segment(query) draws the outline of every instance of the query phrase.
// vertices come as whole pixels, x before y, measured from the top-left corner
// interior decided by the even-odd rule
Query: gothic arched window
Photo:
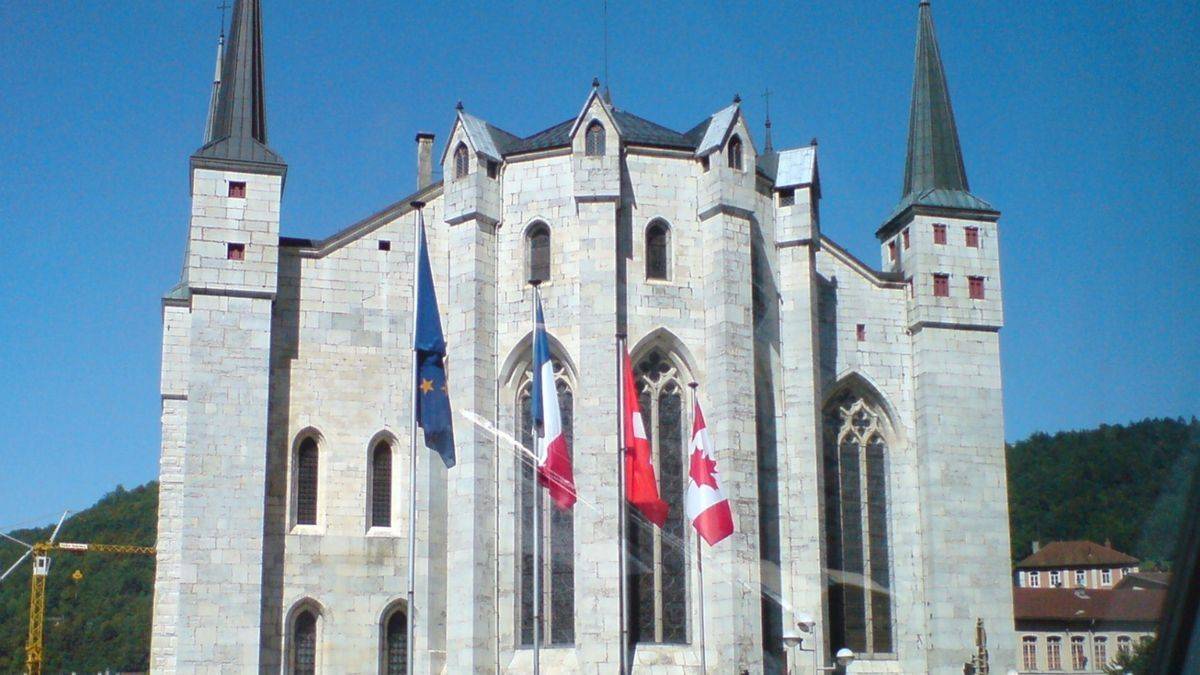
[[[887,445],[885,416],[879,406],[852,392],[846,392],[833,400],[826,408],[824,415],[824,463],[826,551],[829,582],[830,646],[834,650],[846,647],[860,654],[886,654],[894,652],[886,470]]]
[[[598,121],[593,120],[588,126],[585,133],[585,154],[588,156],[603,156],[605,153],[605,146],[606,134],[604,126]]]
[[[460,142],[454,152],[454,156],[455,178],[461,178],[467,176],[470,170],[469,153],[466,143]]]
[[[730,140],[727,147],[728,159],[728,164],[729,168],[741,171],[743,168],[743,146],[742,142],[738,136],[734,135]]]
[[[371,507],[370,522],[371,527],[391,527],[392,489],[392,449],[390,443],[385,440],[380,440],[375,446],[372,452],[371,461],[370,503]]]
[[[544,643],[565,645],[574,643],[574,537],[572,512],[559,510],[548,497],[548,491],[538,484],[531,458],[523,456],[517,467],[517,511],[519,515],[517,532],[519,575],[518,600],[517,604],[521,645],[531,645],[533,636],[533,565],[541,565],[542,626],[541,635]],[[573,394],[560,361],[552,359],[563,431],[569,457],[573,452]],[[519,389],[517,412],[522,444],[532,449],[534,442],[531,424],[532,376],[527,372],[523,385]],[[533,556],[533,520],[535,512],[535,499],[541,500],[541,559],[535,563]]]
[[[397,609],[388,616],[384,624],[383,657],[383,675],[405,675],[407,671],[407,622],[406,615],[403,609]]]
[[[651,441],[652,458],[659,484],[660,497],[670,506],[665,527],[660,529],[651,524],[634,508],[627,509],[628,561],[627,566],[631,639],[635,643],[684,643],[688,642],[687,621],[687,594],[688,572],[683,544],[689,536],[683,511],[683,499],[685,484],[684,388],[680,368],[662,350],[655,349],[638,361],[634,372],[644,424]]]
[[[318,480],[319,468],[319,452],[316,440],[311,437],[307,437],[302,440],[296,454],[295,506],[296,524],[305,525],[314,525],[317,521]]]
[[[647,227],[645,236],[646,274],[646,279],[664,280],[668,279],[670,238],[670,230],[666,222],[660,219],[656,219]]]
[[[290,674],[295,675],[314,675],[316,670],[317,617],[311,610],[305,609],[296,616],[293,622],[290,659]]]
[[[530,226],[526,233],[527,245],[527,268],[529,280],[548,281],[550,277],[550,229],[545,223],[539,221]]]

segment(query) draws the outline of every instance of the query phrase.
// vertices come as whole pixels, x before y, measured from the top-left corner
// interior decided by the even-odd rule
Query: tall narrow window
[[[455,178],[461,178],[467,176],[470,169],[469,152],[465,143],[460,142],[456,148],[454,154]]]
[[[290,662],[292,675],[314,675],[316,671],[316,638],[317,618],[311,610],[304,610],[294,618]]]
[[[1096,669],[1104,669],[1109,665],[1108,660],[1107,637],[1103,636],[1095,636],[1093,639],[1095,664]]]
[[[318,447],[315,439],[307,437],[300,444],[296,458],[296,523],[304,525],[316,524],[317,514],[318,482]]]
[[[896,241],[893,239],[892,241],[888,242],[887,246],[888,250],[889,260],[894,262],[897,258],[897,250]]]
[[[886,456],[888,452],[881,409],[854,393],[847,392],[833,400],[824,413],[824,455],[827,565],[831,576],[829,583],[830,643],[834,650],[845,647],[861,654],[885,654],[894,652],[890,582],[890,552],[887,511]]]
[[[1022,669],[1026,671],[1032,671],[1037,669],[1037,636],[1024,636],[1022,639]]]
[[[627,582],[631,637],[633,643],[687,643],[688,635],[686,544],[690,528],[685,529],[683,498],[685,469],[684,404],[682,381],[677,365],[661,350],[655,349],[637,363],[635,374],[643,420],[651,442],[652,462],[656,469],[660,496],[670,507],[665,527],[660,529],[651,524],[635,509],[628,509],[626,529],[628,544]]]
[[[738,136],[734,135],[730,140],[727,147],[728,159],[728,167],[739,171],[743,170],[743,151],[742,142]]]
[[[1075,587],[1086,587],[1086,570],[1076,570],[1074,574],[1075,582]]]
[[[1085,638],[1082,636],[1072,636],[1071,641],[1071,653],[1072,669],[1077,671],[1084,670],[1087,662],[1085,646]]]
[[[967,247],[979,248],[979,227],[969,226],[965,228],[965,243]]]
[[[574,643],[574,537],[572,512],[559,510],[548,497],[548,491],[538,484],[533,467],[528,462],[519,462],[517,468],[517,504],[519,516],[517,539],[520,548],[518,602],[520,640],[522,645],[532,644],[534,620],[533,575],[534,565],[540,565],[542,583],[541,596],[543,622],[541,628],[542,639],[551,644],[569,645]],[[573,395],[560,362],[554,358],[553,363],[561,418],[568,456],[572,455],[573,437]],[[519,391],[517,427],[522,431],[522,440],[526,447],[534,447],[531,420],[532,382],[528,379]],[[535,499],[541,500],[541,559],[535,562],[533,554],[533,519],[535,515]]]
[[[946,224],[935,223],[933,226],[934,244],[939,245],[944,245],[947,243],[946,228]]]
[[[1036,588],[1040,587],[1040,572],[1028,572],[1027,577],[1028,587],[1032,588]]]
[[[935,297],[949,297],[949,274],[933,274],[933,288]]]
[[[1057,570],[1050,571],[1050,586],[1057,588],[1062,586],[1061,572]]]
[[[1051,636],[1047,638],[1047,670],[1062,670],[1061,649],[1061,637],[1055,636]]]
[[[910,246],[910,234],[909,229],[905,228],[902,233],[903,245],[904,249],[908,249]]]
[[[386,441],[380,441],[372,451],[371,466],[371,527],[391,527],[392,454],[391,445]]]
[[[1132,644],[1130,636],[1126,635],[1122,635],[1117,637],[1117,643],[1118,653],[1131,654]]]
[[[657,219],[647,227],[645,236],[646,252],[646,279],[666,280],[668,276],[669,248],[669,227],[664,221]]]
[[[542,222],[537,222],[530,227],[527,233],[527,267],[529,280],[546,281],[550,280],[550,246],[551,242],[549,226]]]
[[[383,658],[385,675],[406,675],[407,669],[407,627],[406,615],[403,610],[397,610],[388,617],[385,627],[384,654]]]
[[[1108,586],[1112,584],[1112,573],[1111,569],[1101,569],[1101,584],[1104,586]]]
[[[605,152],[606,133],[604,127],[599,121],[593,120],[588,126],[585,133],[585,154],[588,156],[603,156]]]

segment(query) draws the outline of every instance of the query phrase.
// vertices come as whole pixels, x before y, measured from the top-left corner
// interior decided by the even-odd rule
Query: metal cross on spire
[[[773,144],[771,134],[771,128],[770,109],[769,107],[771,92],[768,88],[763,91],[762,96],[764,100],[766,113],[765,125],[766,133],[765,131],[764,153],[769,153],[773,152]]]
[[[230,8],[230,5],[224,0],[218,7],[221,13],[219,30],[221,38],[224,38],[226,21],[225,20],[225,11]]]

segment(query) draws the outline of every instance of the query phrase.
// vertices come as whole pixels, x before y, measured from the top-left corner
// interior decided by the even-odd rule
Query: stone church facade
[[[279,218],[287,165],[267,143],[259,0],[238,0],[214,92],[206,143],[190,159],[192,206],[182,280],[163,299],[161,494],[151,662],[154,672],[394,672],[412,648],[416,673],[531,673],[532,564],[545,570],[543,673],[613,673],[619,658],[616,335],[627,335],[670,519],[662,530],[631,520],[629,594],[634,673],[700,673],[698,598],[705,596],[707,662],[712,673],[814,671],[844,646],[857,653],[851,673],[958,673],[975,652],[975,621],[984,619],[995,673],[1015,666],[998,332],[1003,322],[996,210],[969,191],[928,2],[921,2],[903,199],[878,229],[881,265],[864,263],[820,232],[817,145],[777,151],[750,131],[737,100],[682,133],[614,106],[595,85],[571,118],[529,137],[513,135],[458,107],[440,159],[442,180],[433,180],[433,136],[419,133],[417,192],[320,241],[282,237]],[[531,277],[544,279],[541,287],[580,501],[569,514],[546,508],[543,560],[532,560],[530,526],[537,489],[511,443],[456,416],[458,466],[448,470],[421,443],[417,475],[408,476],[414,229],[418,199],[424,213],[446,338],[451,403],[527,440]],[[704,554],[705,585],[697,582],[694,533],[682,514],[690,410],[687,384],[695,381],[738,531]],[[410,481],[417,488],[416,602],[405,606]],[[803,651],[782,642],[804,618]]]

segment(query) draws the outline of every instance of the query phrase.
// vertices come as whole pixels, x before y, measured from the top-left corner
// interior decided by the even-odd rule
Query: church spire
[[[904,186],[903,196],[919,195],[930,190],[948,190],[969,192],[969,188],[944,71],[934,29],[929,0],[920,0],[919,17]]]
[[[261,9],[260,0],[234,0],[229,37],[221,64],[220,83],[208,141],[195,155],[196,160],[213,160],[224,162],[283,165],[283,159],[267,146]]]
[[[216,116],[219,99],[223,55],[225,36],[223,28],[218,40],[216,58],[208,114],[206,121],[204,143],[206,145],[214,140]]]

